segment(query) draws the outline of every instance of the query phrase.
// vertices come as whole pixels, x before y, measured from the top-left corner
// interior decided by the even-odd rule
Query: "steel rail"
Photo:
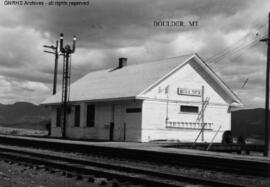
[[[19,146],[26,147],[30,147],[53,150],[61,151],[66,152],[74,152],[91,155],[104,156],[110,158],[118,158],[127,160],[138,161],[142,161],[151,163],[168,165],[192,168],[197,168],[206,169],[214,171],[219,171],[226,172],[232,174],[248,175],[264,177],[270,177],[270,162],[262,161],[241,159],[237,159],[222,157],[216,157],[209,155],[201,155],[174,153],[161,152],[149,150],[129,149],[127,148],[103,146],[74,143],[68,143],[59,140],[57,141],[49,140],[51,141],[46,141],[37,138],[25,139],[21,137],[8,137],[0,136],[0,143],[2,144]]]
[[[122,165],[110,163],[104,163],[96,161],[91,161],[84,159],[73,158],[66,156],[57,156],[53,154],[41,153],[37,150],[32,150],[32,151],[15,148],[6,148],[0,147],[0,157],[17,161],[27,162],[40,165],[41,164],[51,168],[55,168],[68,171],[77,173],[92,174],[96,174],[111,178],[113,177],[146,185],[147,186],[184,186],[192,184],[198,184],[208,186],[228,186],[232,187],[239,186],[232,183],[203,179],[197,177],[187,176],[177,173],[167,172],[161,171],[145,168],[147,167],[141,167],[126,165]]]

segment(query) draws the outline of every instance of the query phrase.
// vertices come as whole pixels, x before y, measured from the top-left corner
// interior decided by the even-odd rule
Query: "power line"
[[[233,48],[232,46],[225,48],[222,52],[215,55],[207,59],[208,63],[213,63],[217,60],[221,58],[224,58],[232,53],[233,53],[239,49],[241,49],[245,47],[254,41],[256,41],[259,39],[257,38],[256,38],[248,42],[248,44],[245,44],[245,42],[247,39],[248,38],[254,36],[254,31],[252,32],[250,32],[245,35],[240,39],[234,43]],[[258,33],[259,33],[263,32],[259,30],[261,30],[267,29],[264,27],[269,24],[267,23],[262,25],[261,25],[258,27],[256,29],[257,32],[255,36],[258,37]]]
[[[225,48],[222,52],[215,55],[207,59],[206,61],[212,61],[214,59],[218,58],[220,56],[224,55],[228,53],[232,50],[232,46]],[[251,35],[251,33],[247,33],[247,34],[236,42],[235,42],[234,46],[239,45],[240,45],[239,43],[241,42]]]
[[[230,56],[236,52],[237,51],[239,51],[248,47],[254,43],[255,41],[255,43],[259,41],[259,39],[261,39],[261,37],[259,38],[257,38],[254,40],[249,41],[249,42],[244,45],[241,45],[234,48],[226,53],[222,54],[208,62],[211,63],[216,63],[214,62],[219,61],[219,59],[222,59],[228,56]],[[262,37],[264,37],[263,35]]]
[[[264,35],[263,36],[252,41],[251,41],[245,45],[240,46],[232,50],[228,53],[221,55],[218,57],[217,56],[214,60],[207,62],[210,64],[217,64],[221,61],[228,57],[232,57],[239,52],[243,51],[244,50],[252,47],[258,44],[261,38],[265,37],[268,34]]]
[[[234,46],[240,45],[238,46],[240,47],[241,42],[245,41],[247,37],[255,35],[254,34],[253,32],[249,32],[240,39],[234,43]],[[215,55],[209,58],[217,57],[215,56],[220,56],[221,54],[229,52],[231,50],[232,46],[228,46],[230,47],[225,48],[222,52]],[[265,24],[261,25],[260,27],[256,27],[255,29],[257,32],[256,36],[258,36],[258,33],[262,32],[260,31],[264,26],[266,30],[266,27],[265,27],[268,23]]]
[[[221,55],[220,56],[215,58],[215,61],[208,62],[209,64],[216,65],[223,61],[227,58],[230,57],[230,58],[240,56],[244,54],[242,52],[245,50],[255,46],[260,42],[262,38],[267,37],[267,31],[262,35],[264,36],[259,37],[254,40],[251,41],[244,45],[239,46],[230,51],[229,53]],[[241,88],[241,89],[245,87],[249,79],[248,77],[243,84]],[[243,39],[238,40],[239,41]],[[229,61],[227,62],[232,62],[230,61]],[[240,51],[240,55],[239,53]]]

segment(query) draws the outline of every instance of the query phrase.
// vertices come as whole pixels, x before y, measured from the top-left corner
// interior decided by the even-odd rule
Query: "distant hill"
[[[235,111],[232,112],[232,133],[234,137],[243,136],[246,138],[250,138],[263,139],[264,137],[264,112],[265,110],[261,108],[256,108],[258,109],[250,109]]]
[[[0,126],[9,127],[23,128],[30,129],[42,130],[46,129],[46,124],[49,123],[49,110],[44,107],[39,105],[35,105],[31,103],[23,102],[19,102],[12,104],[8,105],[0,104]]]

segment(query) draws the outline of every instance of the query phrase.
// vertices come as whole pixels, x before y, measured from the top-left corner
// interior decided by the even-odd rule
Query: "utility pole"
[[[204,142],[204,109],[205,105],[204,94],[204,86],[202,86],[202,93],[201,98],[202,96],[201,100],[202,98],[202,107],[201,111],[202,109],[202,113],[201,116],[202,114],[201,118],[202,122],[201,141]]]
[[[57,94],[56,93],[57,85],[57,80],[58,64],[58,60],[59,56],[58,49],[58,41],[56,41],[56,45],[55,46],[51,45],[52,46],[47,45],[43,45],[43,47],[48,48],[53,50],[53,52],[45,50],[44,52],[52,54],[56,55],[55,56],[55,62],[54,73],[53,88],[53,95]],[[51,124],[49,124],[48,128],[47,126],[48,130],[48,136],[52,135],[51,134]]]
[[[166,120],[165,118],[166,126],[168,124],[169,120],[169,87],[171,86],[167,85],[165,88],[165,93],[167,94],[166,103]]]
[[[64,55],[63,72],[62,91],[62,97],[61,110],[63,115],[61,115],[62,134],[63,139],[64,138],[66,138],[66,124],[68,109],[69,92],[70,80],[70,72],[71,64],[70,55],[75,52],[76,38],[74,35],[73,40],[73,45],[71,50],[71,46],[67,44],[64,48],[63,39],[64,36],[61,32],[60,37],[60,50],[63,54]]]
[[[270,37],[270,14],[269,12],[268,34],[267,38],[261,40],[259,40],[267,43],[267,57],[266,74],[266,86],[265,103],[265,141],[264,156],[269,156],[270,149],[269,144],[269,77],[270,59],[270,41],[269,43]]]
[[[43,45],[43,47],[53,49],[54,51],[55,52],[47,51],[46,50],[43,52],[54,54],[55,56],[55,62],[54,73],[53,88],[53,95],[57,94],[56,93],[57,85],[57,80],[58,64],[58,60],[59,56],[58,49],[58,41],[56,41],[56,45],[54,47],[53,45],[49,46],[47,45]]]

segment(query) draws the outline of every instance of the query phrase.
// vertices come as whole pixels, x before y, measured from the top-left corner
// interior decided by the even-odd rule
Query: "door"
[[[124,135],[125,137],[124,130],[124,118],[125,106],[120,104],[118,104],[114,106],[114,126],[113,135],[114,141],[123,141],[125,140]]]
[[[112,141],[114,140],[114,122],[111,122],[110,125],[110,131],[109,140]]]
[[[142,116],[141,109],[140,107],[127,107],[125,111],[125,140],[128,141],[140,141],[141,139],[141,130],[142,132],[141,124],[141,120]]]

